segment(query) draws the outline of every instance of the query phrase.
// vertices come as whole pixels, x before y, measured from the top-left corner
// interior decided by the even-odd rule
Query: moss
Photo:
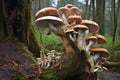
[[[36,59],[35,58],[31,52],[29,51],[27,47],[23,47],[24,53],[23,55],[29,60],[35,63],[37,63]]]
[[[40,80],[61,80],[57,77],[56,72],[55,70],[49,70],[45,71],[45,72],[40,78]]]

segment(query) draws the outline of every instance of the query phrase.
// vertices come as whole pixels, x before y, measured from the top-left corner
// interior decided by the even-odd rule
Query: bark
[[[86,51],[82,50],[81,52],[76,45],[70,40],[69,39],[67,36],[62,36],[62,37],[65,47],[66,52],[64,54],[61,60],[60,59],[60,65],[58,65],[59,61],[57,64],[57,67],[56,64],[53,66],[52,65],[53,70],[51,71],[56,71],[57,73],[56,72],[57,77],[58,77],[63,80],[97,80],[97,73],[95,73],[91,72],[91,64],[88,59],[88,56],[86,55]],[[62,63],[62,67],[61,65]]]
[[[105,5],[105,0],[96,0],[96,10],[95,21],[99,24],[101,28],[100,29],[100,34],[104,34],[105,30],[104,32],[105,28],[104,30],[104,19]]]
[[[11,2],[10,0],[1,0],[0,2],[1,2],[0,4],[2,4],[0,8],[1,8],[2,12],[1,14],[0,12],[1,20],[0,18],[1,24],[0,23],[1,28],[0,26],[1,29],[0,29],[2,33],[1,34],[2,36],[0,38],[2,38],[4,41],[4,35],[6,39],[9,40],[13,39],[18,40],[26,44],[27,46],[28,44],[29,49],[31,49],[30,51],[34,52],[35,54],[36,52],[35,56],[36,56],[40,55],[38,54],[40,49],[40,47],[37,47],[40,45],[36,44],[35,45],[38,45],[36,46],[33,45],[35,44],[32,43],[37,43],[35,37],[33,37],[35,34],[34,30],[33,32],[33,27],[31,25],[31,2],[33,1],[29,0],[15,0]],[[35,47],[31,47],[33,46]]]

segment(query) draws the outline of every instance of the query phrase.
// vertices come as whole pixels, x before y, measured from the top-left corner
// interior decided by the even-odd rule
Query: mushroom
[[[67,19],[70,15],[70,10],[66,7],[60,7],[57,12],[58,12],[59,15],[62,20],[63,18],[63,22],[67,25],[68,24]]]
[[[51,60],[55,58],[55,53],[50,53],[52,52],[48,53],[47,52],[47,56],[49,60]]]
[[[44,8],[38,11],[35,15],[35,20],[41,17],[46,16],[54,16],[58,17],[59,15],[57,13],[57,9],[53,7],[47,7],[45,8]]]
[[[69,16],[67,20],[70,25],[76,25],[81,23],[82,21],[82,20],[81,16],[77,16],[76,15],[72,16]]]
[[[43,68],[46,69],[50,66],[50,59],[49,61],[47,57],[44,57],[43,63],[44,62]]]
[[[64,6],[68,8],[69,8],[69,9],[75,6],[71,4],[67,4],[67,5]]]
[[[43,60],[44,57],[46,57],[45,53],[43,49],[41,49],[40,52],[40,58]]]
[[[99,59],[106,58],[109,56],[109,52],[104,48],[100,47],[94,47],[90,48],[91,53],[93,53],[93,57],[95,62]]]
[[[82,12],[82,10],[77,7],[72,7],[71,9],[70,7],[71,15],[76,15],[80,16]]]
[[[93,52],[93,60],[95,64],[95,69],[92,71],[95,72],[100,71],[107,70],[107,68],[103,67],[102,66],[103,63],[101,62],[102,58],[107,58],[109,56],[109,52],[104,48],[100,47],[92,47],[90,50],[92,54]]]
[[[75,25],[74,28],[75,31],[78,32],[78,40],[77,38],[78,47],[79,49],[84,48],[85,44],[86,33],[84,32],[88,31],[89,33],[88,27],[84,25],[78,24],[80,25]],[[88,35],[88,34],[87,33],[87,35]]]
[[[43,66],[43,62],[44,63],[42,58],[36,58],[39,65],[42,66]]]
[[[64,26],[62,19],[59,18],[54,16],[46,16],[38,18],[35,22],[35,25],[40,28],[47,28],[48,26],[49,30],[58,35],[59,34],[64,34],[64,33],[62,29],[63,24]]]
[[[105,44],[107,41],[105,37],[99,34],[96,35],[98,42],[98,44]]]
[[[90,32],[94,34],[98,33],[99,29],[99,25],[95,22],[90,20],[82,20],[81,24],[85,25],[89,28],[89,32]]]
[[[71,41],[76,42],[77,35],[77,31],[76,33],[73,28],[69,28],[65,31],[66,35],[68,35]]]
[[[86,48],[87,53],[88,52],[91,46],[97,43],[97,37],[95,36],[89,36],[86,40],[87,45]]]

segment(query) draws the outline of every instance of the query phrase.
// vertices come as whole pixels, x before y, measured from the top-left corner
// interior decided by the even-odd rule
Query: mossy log
[[[104,65],[104,66],[109,67],[120,67],[120,62],[109,62],[105,64]]]

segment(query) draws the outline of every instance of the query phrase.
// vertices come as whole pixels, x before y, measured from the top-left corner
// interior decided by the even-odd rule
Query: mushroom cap
[[[69,8],[69,9],[75,6],[71,4],[67,4],[67,5],[64,6],[68,8]]]
[[[70,16],[70,12],[69,8],[65,7],[60,7],[57,11],[60,16],[63,14],[65,14],[66,17]]]
[[[74,29],[73,28],[69,28],[64,32],[67,33],[73,33],[74,31]]]
[[[92,33],[98,33],[99,29],[99,25],[95,22],[90,20],[82,20],[81,24],[85,25],[90,29],[88,30]]]
[[[95,36],[90,36],[86,39],[88,43],[90,39],[91,40],[94,42],[97,42],[97,37]]]
[[[96,54],[98,53],[102,56],[106,56],[104,55],[109,56],[109,51],[107,49],[100,47],[92,47],[91,46],[90,51],[95,53]]]
[[[45,8],[44,8],[38,11],[35,15],[35,19],[37,19],[44,16],[54,16],[58,17],[57,9],[53,7],[47,7]]]
[[[74,15],[75,14],[80,16],[82,12],[82,10],[77,7],[72,7],[71,9],[70,7],[71,15]]]
[[[76,24],[80,24],[82,20],[81,16],[73,15],[75,16],[69,16],[67,20],[69,24],[73,23],[75,20]]]
[[[99,34],[96,35],[98,42],[98,44],[103,44],[107,43],[107,41],[105,37]]]
[[[56,53],[47,53],[47,55],[54,55]]]
[[[40,28],[45,28],[49,27],[49,23],[50,23],[56,27],[58,27],[64,25],[62,19],[59,18],[54,16],[43,16],[45,17],[41,17],[36,20],[35,21],[35,25]]]
[[[84,25],[79,24],[77,25],[76,25],[73,27],[75,31],[78,31],[79,29],[83,31],[83,32],[89,29],[88,28],[88,27]]]

